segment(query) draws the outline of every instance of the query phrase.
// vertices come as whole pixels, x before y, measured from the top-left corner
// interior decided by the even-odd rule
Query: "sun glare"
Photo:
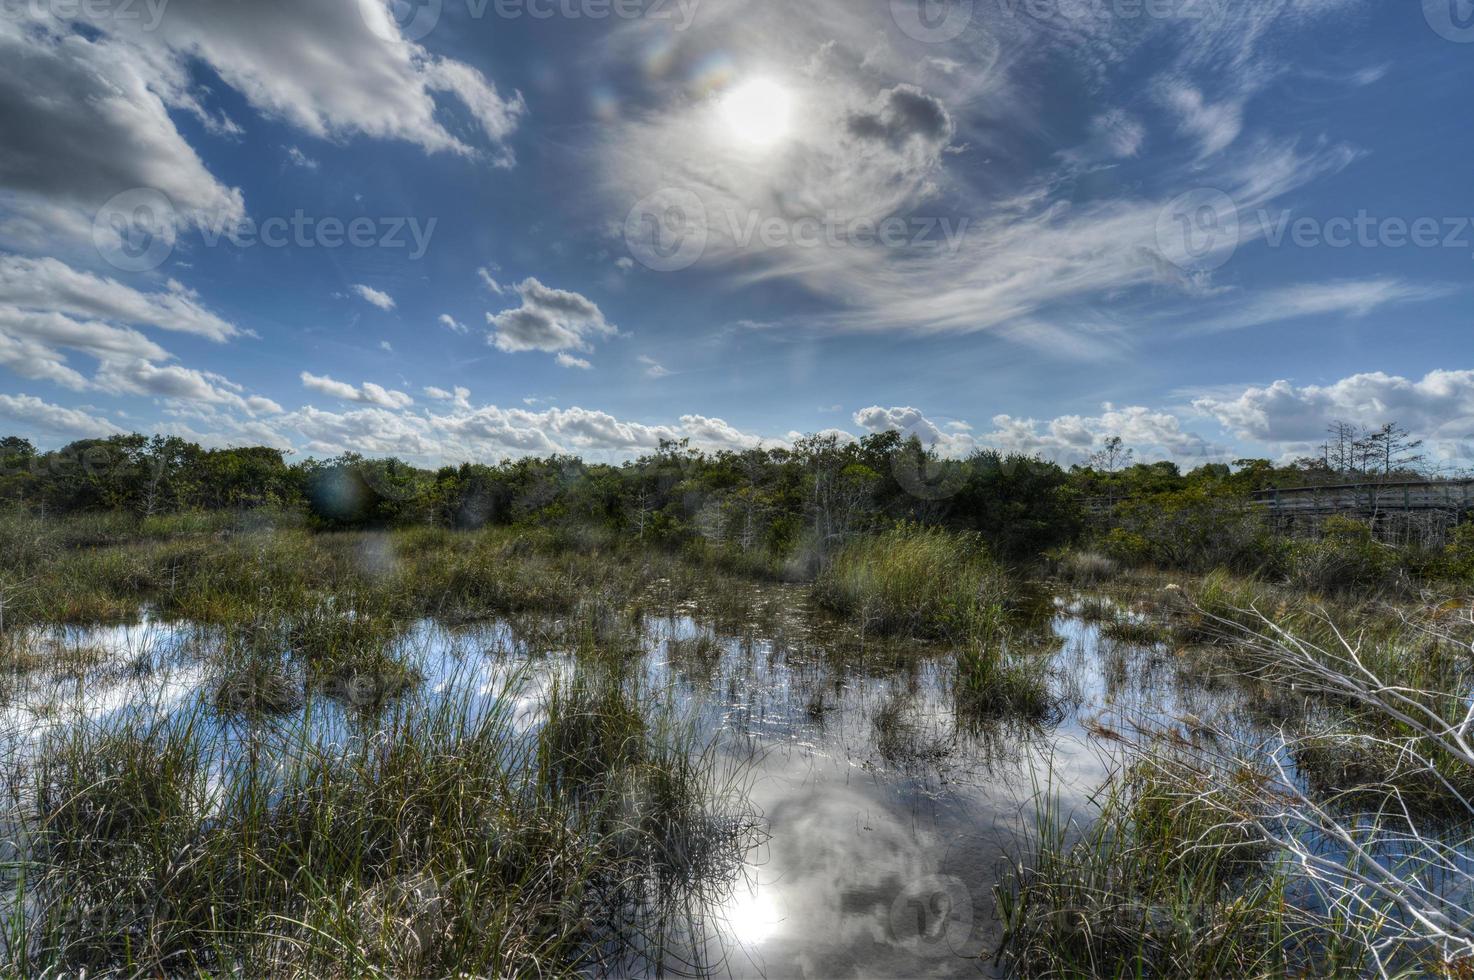
[[[721,114],[729,132],[736,141],[752,147],[761,148],[772,146],[786,136],[790,130],[793,102],[791,94],[780,84],[769,79],[756,79],[741,84],[723,97],[720,104]]]

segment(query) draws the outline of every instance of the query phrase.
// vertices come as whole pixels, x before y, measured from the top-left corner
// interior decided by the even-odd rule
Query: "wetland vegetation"
[[[1474,968],[1473,529],[1465,523],[1414,536],[1339,517],[1291,533],[1245,503],[1253,489],[1333,477],[1306,465],[1060,467],[990,454],[950,462],[892,434],[711,457],[673,444],[619,468],[560,458],[428,471],[359,456],[289,465],[271,450],[206,450],[175,440],[119,436],[40,453],[18,439],[0,442],[0,697],[6,904],[0,939],[6,972],[27,975],[517,975],[616,974],[1190,976],[1468,972]]]

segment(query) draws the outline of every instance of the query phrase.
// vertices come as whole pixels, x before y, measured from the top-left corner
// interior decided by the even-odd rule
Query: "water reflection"
[[[954,689],[957,661],[945,650],[869,642],[811,616],[799,603],[772,601],[762,622],[717,629],[696,607],[599,629],[629,632],[631,682],[672,701],[729,763],[747,766],[751,800],[766,822],[768,836],[710,913],[718,929],[699,934],[698,949],[671,950],[672,960],[736,976],[975,976],[988,970],[988,954],[998,937],[991,889],[1010,860],[1018,857],[1039,795],[1047,783],[1066,808],[1080,807],[1108,776],[1114,760],[1086,737],[1088,727],[1119,717],[1170,719],[1186,713],[1228,720],[1240,710],[1234,696],[1175,664],[1171,650],[1114,643],[1064,604],[1042,625],[1031,655],[1045,658],[1061,710],[1043,726],[959,717]],[[47,732],[80,722],[107,723],[131,712],[169,716],[210,701],[219,678],[209,658],[221,635],[210,628],[145,620],[133,626],[43,631],[62,668],[9,677],[0,714],[13,751],[28,751]],[[560,623],[498,621],[450,626],[424,620],[396,638],[393,653],[411,664],[423,682],[412,696],[489,707],[512,696],[517,725],[530,734],[543,723],[548,690],[577,662]],[[308,730],[310,737],[333,743],[374,733],[377,716],[335,699],[310,698],[297,712],[272,719],[221,718],[221,738],[240,745]]]

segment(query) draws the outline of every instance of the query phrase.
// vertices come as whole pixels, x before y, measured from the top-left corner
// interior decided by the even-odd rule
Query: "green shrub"
[[[1196,487],[1134,499],[1116,506],[1113,516],[1115,525],[1106,536],[1105,547],[1109,556],[1127,564],[1154,564],[1162,567],[1206,571],[1221,567],[1252,574],[1277,568],[1280,546],[1262,514],[1252,508],[1245,497],[1214,487]]]
[[[1304,588],[1330,590],[1385,585],[1392,581],[1401,564],[1397,551],[1376,541],[1371,526],[1365,522],[1339,516],[1328,518],[1323,525],[1320,539],[1293,541],[1289,548],[1289,575],[1292,582]]]
[[[1474,520],[1456,526],[1435,567],[1436,573],[1445,578],[1462,582],[1474,581]]]

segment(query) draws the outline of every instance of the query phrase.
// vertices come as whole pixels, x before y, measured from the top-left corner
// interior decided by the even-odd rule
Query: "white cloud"
[[[1097,5],[1071,3],[1071,16],[990,18],[947,45],[910,44],[890,19],[889,6],[817,0],[801,5],[717,4],[664,48],[661,68],[643,76],[642,111],[611,119],[594,154],[612,226],[621,229],[636,203],[662,188],[683,191],[683,207],[705,215],[705,243],[696,267],[740,287],[778,280],[795,283],[829,304],[829,311],[800,320],[807,329],[926,332],[1000,330],[1025,322],[1076,335],[1103,306],[1127,305],[1125,322],[1141,322],[1135,306],[1148,288],[1203,292],[1211,278],[1186,275],[1164,259],[1159,230],[1168,203],[1192,188],[1218,187],[1248,213],[1352,162],[1357,151],[1329,140],[1304,141],[1251,126],[1245,112],[1253,97],[1282,66],[1272,58],[1288,32],[1313,28],[1333,8],[1291,0],[1216,6],[1210,17],[1119,18]],[[1067,85],[1040,90],[1041,64],[1086,77],[1080,97],[1111,98],[1116,81],[1139,89],[1142,62],[1160,63],[1164,50],[1178,55],[1154,89],[1182,129],[1154,143],[1151,172],[1121,182],[1081,181],[1082,157],[1139,157],[1147,126],[1121,108],[1095,119],[1087,152],[1060,151],[1053,166],[1015,166],[1037,153],[1048,99],[1074,98]],[[790,93],[798,125],[776,150],[753,151],[720,122],[722,90],[693,98],[688,79],[716,45],[740,65],[760,65]],[[799,243],[798,222],[816,219],[844,231],[894,217],[911,223],[900,247]],[[610,58],[637,58],[645,35],[633,29],[612,34]],[[776,241],[743,233],[752,221],[775,220],[791,230]],[[1087,332],[1082,342],[1050,346],[1068,351],[1100,346]],[[1013,331],[1027,342],[1037,331]]]
[[[853,416],[854,423],[872,433],[891,431],[914,433],[925,442],[935,442],[944,439],[942,431],[919,410],[913,407],[890,407],[872,406],[855,412]]]
[[[1184,429],[1181,420],[1175,415],[1138,406],[1117,408],[1107,403],[1099,416],[1067,415],[1044,422],[1001,415],[992,418],[993,430],[975,435],[972,425],[960,420],[938,424],[914,407],[870,407],[854,413],[855,424],[870,432],[896,431],[918,438],[922,444],[944,456],[963,457],[981,449],[996,449],[1006,453],[1042,456],[1065,465],[1082,462],[1108,437],[1118,436],[1145,457],[1171,459],[1190,465],[1218,459],[1227,451]]]
[[[395,300],[387,293],[364,284],[355,284],[351,288],[360,298],[384,311],[390,311],[396,308]]]
[[[329,376],[318,376],[304,370],[300,375],[301,382],[305,388],[346,401],[366,403],[389,409],[404,409],[414,404],[414,399],[404,392],[386,389],[372,382],[366,382],[358,387],[335,380]]]
[[[137,325],[194,334],[219,342],[240,336],[242,330],[201,305],[197,293],[170,279],[164,291],[143,292],[112,279],[77,270],[54,258],[30,258],[0,254],[0,302],[25,308],[96,317]]]
[[[132,43],[104,35],[90,39],[69,32],[49,16],[31,17],[41,5],[14,5],[0,21],[0,120],[6,133],[6,151],[0,155],[0,185],[10,190],[11,203],[29,202],[29,212],[43,223],[72,234],[89,232],[92,212],[116,193],[147,186],[165,193],[184,217],[215,215],[229,219],[243,215],[242,194],[217,182],[175,127],[170,109],[196,110],[185,65],[174,58],[157,58]]]
[[[85,352],[99,359],[116,355],[140,358],[167,359],[169,353],[137,331],[96,321],[80,321],[59,313],[30,311],[0,306],[0,332],[15,338],[30,340],[51,347],[67,348]]]
[[[470,402],[470,390],[464,387],[458,386],[449,391],[434,386],[430,386],[423,389],[426,396],[436,400],[452,402],[459,408],[469,411],[471,407]]]
[[[1141,122],[1123,110],[1115,109],[1098,115],[1092,120],[1091,127],[1093,135],[1108,156],[1119,158],[1137,157],[1147,133]]]
[[[91,390],[229,407],[251,415],[279,412],[281,408],[269,399],[246,395],[240,386],[219,375],[172,364],[160,364],[174,359],[171,353],[127,323],[193,334],[221,343],[246,333],[199,304],[197,294],[171,279],[163,291],[143,292],[110,279],[79,271],[55,259],[0,255],[0,364],[23,377],[49,381],[74,390]],[[79,351],[97,360],[96,375],[90,379],[69,365],[60,350]]]
[[[300,168],[315,171],[319,169],[319,161],[308,156],[298,146],[288,146],[286,150],[288,161],[293,165]]]
[[[1178,79],[1169,79],[1160,83],[1157,93],[1160,100],[1178,117],[1180,130],[1199,141],[1199,159],[1215,155],[1230,146],[1239,136],[1243,129],[1243,103],[1230,100],[1214,104],[1207,101],[1198,89]]]
[[[34,380],[46,380],[73,390],[84,390],[91,386],[87,378],[67,365],[65,356],[55,349],[35,341],[14,337],[0,329],[0,364],[22,377]]]
[[[6,224],[11,239],[42,229],[75,237],[86,232],[94,209],[117,193],[136,188],[155,188],[169,196],[185,221],[232,220],[244,214],[242,195],[213,177],[179,131],[171,114],[189,114],[212,134],[235,138],[243,127],[205,107],[209,85],[198,65],[238,93],[259,113],[317,137],[339,141],[358,136],[408,141],[430,152],[448,152],[508,167],[514,160],[508,141],[526,110],[520,93],[504,97],[478,70],[403,39],[385,7],[375,2],[299,3],[294,0],[254,0],[250,4],[176,0],[168,5],[99,0],[53,15],[51,4],[13,4],[0,24],[0,122],[6,134],[6,152],[0,155],[0,184],[11,190],[2,203],[25,221]],[[481,136],[445,125],[442,110],[451,100],[465,107]],[[86,34],[71,30],[73,21],[86,22]]]
[[[171,3],[154,32],[116,17],[101,17],[96,26],[116,32],[158,59],[194,57],[207,64],[263,114],[279,117],[316,136],[333,139],[353,135],[404,140],[430,150],[471,154],[471,148],[438,120],[435,92],[451,92],[474,116],[501,159],[507,152],[502,144],[525,109],[520,94],[504,99],[480,73],[466,64],[433,56],[422,47],[403,39],[387,8],[374,3],[303,4],[289,0],[256,0],[247,6],[231,3]]]
[[[1201,318],[1195,325],[1197,330],[1212,331],[1246,328],[1309,316],[1343,315],[1355,318],[1365,316],[1384,306],[1433,300],[1450,295],[1454,290],[1442,284],[1420,285],[1389,277],[1365,280],[1344,280],[1315,284],[1302,284],[1271,290],[1254,299],[1233,301],[1230,312]]]
[[[591,370],[593,366],[591,362],[586,359],[581,358],[571,355],[566,352],[559,352],[556,357],[555,360],[558,365],[565,368],[585,370]]]
[[[752,434],[743,432],[720,418],[713,418],[697,415],[683,415],[680,419],[684,437],[689,439],[697,448],[741,450],[759,447],[766,441]]]
[[[668,376],[671,372],[653,358],[647,355],[640,355],[637,359],[640,363],[646,365],[644,374],[647,378],[656,379]]]
[[[1118,436],[1144,460],[1166,458],[1187,466],[1222,461],[1229,451],[1199,435],[1184,429],[1182,421],[1174,414],[1140,406],[1116,407],[1107,403],[1098,416],[1067,415],[1044,422],[1001,415],[992,418],[993,430],[977,437],[979,442],[1007,452],[1044,456],[1065,465],[1083,462],[1108,438]]]
[[[486,317],[494,332],[489,339],[498,349],[507,352],[541,351],[550,353],[573,350],[584,351],[592,350],[592,341],[617,334],[616,328],[608,322],[597,305],[579,293],[549,288],[535,278],[527,278],[515,287],[521,299],[521,306]]]
[[[66,436],[100,436],[124,434],[125,430],[121,429],[106,419],[88,414],[83,411],[48,403],[34,396],[24,394],[16,395],[0,394],[0,413],[25,425]]]
[[[740,430],[720,419],[696,415],[683,415],[677,425],[654,425],[619,419],[607,413],[580,408],[533,410],[501,408],[493,405],[470,408],[457,397],[450,412],[417,414],[371,406],[339,414],[308,407],[273,420],[275,431],[292,434],[294,443],[317,455],[334,455],[349,450],[375,454],[395,454],[437,463],[493,460],[508,456],[574,453],[590,458],[621,459],[656,449],[662,440],[689,439],[695,447],[712,450],[749,448],[763,443],[759,437]]]
[[[242,395],[240,386],[213,372],[204,372],[177,365],[158,366],[140,358],[108,357],[101,362],[95,381],[97,388],[117,394],[131,394],[226,406],[251,414],[272,414],[282,412],[281,406],[266,397]]]
[[[443,314],[439,316],[438,321],[441,325],[454,332],[464,334],[469,332],[469,328],[448,314]]]
[[[1235,397],[1220,395],[1196,399],[1193,406],[1236,432],[1238,437],[1273,444],[1314,443],[1324,438],[1327,426],[1337,419],[1373,428],[1396,421],[1420,437],[1446,442],[1474,442],[1474,370],[1435,370],[1416,380],[1380,372],[1353,375],[1328,385],[1298,385],[1283,379],[1267,386],[1251,386]]]
[[[496,295],[505,295],[506,291],[505,289],[492,274],[491,270],[487,267],[483,267],[478,270],[478,274],[483,284],[487,290]]]

